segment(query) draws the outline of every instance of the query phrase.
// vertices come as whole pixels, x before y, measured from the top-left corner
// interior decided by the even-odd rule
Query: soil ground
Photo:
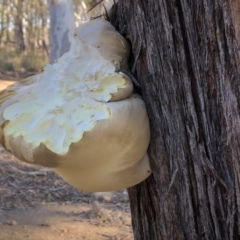
[[[18,160],[4,149],[0,148],[0,240],[84,240],[132,240],[131,220],[127,193],[125,190],[121,191],[105,193],[92,193],[80,192],[67,184],[51,170],[23,163]],[[14,77],[8,78],[4,76],[2,79],[6,79],[7,81],[0,80],[0,89],[4,88],[9,84],[13,83]]]

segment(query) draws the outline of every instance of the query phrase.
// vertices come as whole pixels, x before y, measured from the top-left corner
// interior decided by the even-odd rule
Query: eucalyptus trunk
[[[116,27],[132,44],[132,60],[130,64],[130,70],[137,80],[147,107],[151,126],[151,143],[149,147],[149,153],[153,174],[144,182],[128,190],[130,199],[135,240],[175,240],[186,239],[233,240],[240,239],[240,89],[239,58],[236,37],[239,33],[236,23],[239,19],[234,8],[238,1],[228,0],[133,0],[119,0],[112,10],[110,20]]]
[[[53,63],[56,59],[60,57],[65,53],[69,51],[71,42],[69,34],[70,33],[74,34],[75,23],[74,16],[73,5],[73,1],[71,0],[48,0],[49,11],[50,15],[50,63]]]

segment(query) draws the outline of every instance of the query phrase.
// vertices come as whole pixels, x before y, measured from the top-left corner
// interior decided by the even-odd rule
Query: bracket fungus
[[[79,26],[76,30],[76,33],[81,40],[85,42],[98,49],[98,50],[103,57],[111,62],[115,65],[117,71],[127,68],[128,60],[130,53],[130,47],[128,43],[124,37],[119,33],[115,29],[109,22],[101,19],[95,19]]]
[[[95,43],[102,43],[101,35],[95,36],[91,35],[95,41],[93,45],[85,41],[80,40],[78,36],[74,37],[70,51],[57,60],[53,65],[48,64],[42,73],[28,78],[7,88],[0,93],[0,140],[2,145],[22,161],[51,168],[61,176],[67,182],[80,190],[89,191],[111,191],[129,187],[137,184],[147,178],[151,172],[147,155],[147,150],[150,139],[150,131],[148,118],[144,103],[140,97],[133,93],[133,86],[128,76],[118,71],[120,66],[128,57],[126,42],[120,34],[120,43],[117,48],[104,46],[104,53],[98,49]],[[109,23],[103,20],[98,20],[104,25],[109,26]],[[112,26],[110,31],[118,34]],[[114,45],[114,41],[110,43]]]

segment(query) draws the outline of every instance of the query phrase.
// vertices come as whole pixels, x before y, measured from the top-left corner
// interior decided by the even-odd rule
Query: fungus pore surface
[[[32,82],[29,85],[21,86],[21,91],[16,93],[8,99],[4,100],[4,104],[8,106],[3,110],[2,115],[5,125],[3,129],[5,147],[10,150],[9,142],[10,138],[22,137],[25,142],[34,149],[42,143],[50,150],[58,154],[63,155],[67,153],[71,144],[80,141],[84,132],[92,130],[97,122],[104,119],[108,119],[111,115],[111,111],[106,104],[111,98],[112,94],[114,94],[125,87],[126,81],[122,75],[115,72],[115,66],[109,61],[105,60],[95,48],[81,41],[78,37],[74,37],[70,51],[65,54],[52,65],[49,64],[44,67],[44,71]]]

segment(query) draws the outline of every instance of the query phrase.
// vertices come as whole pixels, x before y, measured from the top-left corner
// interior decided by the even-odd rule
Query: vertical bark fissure
[[[189,61],[185,61],[190,57],[182,50],[187,49],[186,39],[182,38],[182,33],[184,30],[184,25],[182,21],[182,13],[180,14],[178,10],[175,10],[178,17],[175,20],[173,24],[174,26],[173,36],[174,48],[178,59],[184,60],[184,62],[177,62],[177,72],[182,75],[179,78],[180,83],[179,86],[179,90],[181,90],[182,95],[181,100],[183,101],[182,112],[186,111],[186,115],[183,121],[186,121],[185,131],[187,140],[186,143],[186,147],[189,151],[196,152],[196,144],[194,147],[193,145],[194,140],[200,137],[195,134],[197,133],[198,125],[197,115],[191,116],[190,112],[195,112],[197,107],[194,99],[190,94],[192,87],[192,83],[186,83],[185,78],[190,76],[187,65]],[[189,213],[188,221],[183,224],[183,228],[184,230],[184,225],[189,224],[189,229],[193,229],[194,232],[196,228],[201,228],[195,213],[193,212],[197,211],[196,205],[197,195],[199,196],[199,194],[194,187],[199,181],[197,174],[200,170],[198,162],[196,161],[193,162],[189,161],[190,155],[186,156],[188,163],[188,172],[184,173],[185,177],[185,181],[189,182],[188,186],[190,188],[188,196],[189,206],[193,210],[188,209]],[[196,233],[200,230],[197,230],[193,236],[196,237]],[[193,170],[196,174],[190,174]],[[191,144],[188,147],[188,141]],[[176,22],[179,23],[176,27]],[[188,88],[188,91],[183,90]],[[193,198],[191,199],[192,194],[193,194]],[[190,218],[194,217],[194,219]],[[193,158],[194,156],[190,157]],[[193,110],[190,109],[193,108]],[[196,188],[199,189],[199,187]]]
[[[204,99],[205,99],[203,86],[200,80],[202,76],[200,72],[198,60],[200,56],[199,55],[198,51],[196,51],[197,47],[197,42],[194,33],[196,33],[193,14],[196,8],[193,1],[192,6],[185,1],[181,1],[183,2],[179,2],[179,8],[181,12],[181,17],[183,20],[183,29],[182,34],[185,35],[185,51],[188,57],[187,61],[188,63],[188,68],[191,72],[190,75],[194,84],[192,88],[192,92],[196,109],[197,116],[199,127],[202,131],[200,133],[200,141],[203,143],[201,149],[202,149],[201,153],[203,156],[202,160],[205,162],[206,167],[200,165],[199,163],[195,168],[195,175],[198,176],[197,187],[198,191],[198,195],[200,202],[200,216],[201,222],[197,222],[200,226],[204,226],[202,230],[204,234],[206,239],[210,237],[213,228],[214,230],[214,238],[219,239],[221,235],[215,211],[214,212],[215,206],[213,195],[214,187],[212,187],[212,182],[213,180],[211,171],[215,171],[212,162],[213,160],[208,148],[213,149],[214,147],[211,140],[210,141],[209,133],[211,130],[209,124],[207,120],[208,116],[208,108],[205,104]],[[209,175],[207,181],[202,178],[203,174]],[[195,159],[196,151],[192,151],[192,159]],[[189,91],[186,88],[185,91]],[[191,7],[193,11],[190,10]]]

